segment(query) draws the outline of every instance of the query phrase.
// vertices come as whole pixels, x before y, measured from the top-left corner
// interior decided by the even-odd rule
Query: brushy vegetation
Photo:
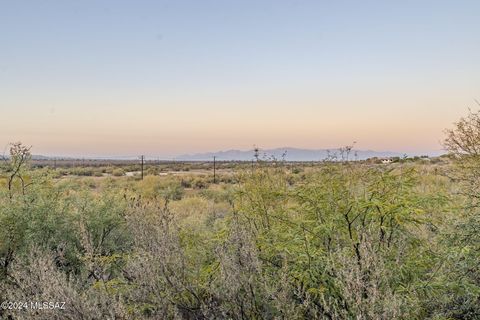
[[[62,177],[57,170],[29,167],[30,150],[19,144],[12,145],[10,158],[2,164],[0,182],[0,301],[65,301],[66,310],[0,310],[1,319],[480,319],[480,223],[479,204],[480,162],[475,148],[464,150],[454,147],[471,141],[472,135],[464,135],[480,129],[478,114],[471,114],[448,133],[446,144],[452,153],[451,161],[410,162],[405,161],[389,165],[342,161],[303,166],[288,165],[281,161],[257,162],[239,170],[233,175],[220,176],[218,184],[212,184],[211,177],[187,175],[171,176],[147,175],[143,181],[136,177],[125,177],[123,168],[110,168],[111,177]]]

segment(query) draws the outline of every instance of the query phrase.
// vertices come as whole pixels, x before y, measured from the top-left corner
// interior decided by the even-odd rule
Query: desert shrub
[[[260,258],[270,262],[271,272],[286,271],[289,279],[292,283],[305,289],[304,295],[297,297],[299,302],[308,301],[312,304],[306,317],[365,318],[402,318],[414,315],[406,302],[415,301],[416,291],[405,291],[405,287],[416,286],[415,280],[432,267],[428,253],[418,245],[423,239],[410,233],[423,219],[422,200],[414,190],[416,173],[412,171],[397,173],[387,170],[338,165],[327,165],[305,184],[295,189],[288,188],[288,178],[283,172],[270,169],[261,170],[245,180],[243,190],[240,194],[238,210],[245,218],[244,224],[252,227],[251,231],[257,238],[256,242],[262,253]],[[383,271],[375,277],[370,270],[373,265],[385,266]],[[390,269],[394,266],[403,270],[401,277]],[[398,295],[399,287],[404,291]]]
[[[216,203],[229,203],[233,201],[234,193],[233,189],[226,187],[211,185],[208,189],[204,189],[200,190],[199,195],[204,198],[212,200]]]
[[[98,177],[102,177],[103,175],[103,174],[102,170],[96,170],[93,172],[93,176]]]
[[[148,175],[158,175],[160,171],[161,170],[157,167],[155,166],[151,166],[149,167],[145,170],[145,174]]]
[[[234,184],[238,182],[236,179],[234,175],[221,175],[218,177],[218,181],[221,183],[228,184]]]
[[[164,317],[169,318],[196,318],[201,317],[202,291],[197,279],[205,258],[198,256],[193,257],[186,253],[182,243],[181,232],[176,224],[176,219],[166,207],[161,208],[148,206],[141,208],[134,208],[128,217],[128,225],[133,234],[134,243],[136,248],[133,254],[134,259],[130,259],[125,269],[129,276],[135,279],[135,286],[129,296],[133,307],[133,314],[139,317],[152,318]]]
[[[462,118],[454,124],[453,128],[446,131],[447,136],[444,142],[445,148],[449,151],[449,155],[441,158],[452,163],[446,174],[450,179],[451,184],[456,183],[456,188],[452,188],[451,194],[456,200],[455,214],[444,218],[444,223],[439,226],[442,244],[441,249],[445,250],[442,255],[443,260],[437,272],[443,276],[439,278],[434,278],[431,285],[436,287],[434,298],[428,301],[432,317],[441,317],[459,319],[475,319],[480,318],[480,270],[478,262],[480,255],[480,237],[478,231],[480,227],[480,196],[479,192],[480,180],[480,111],[470,111],[467,116]]]
[[[69,175],[70,174],[78,176],[92,176],[93,174],[93,170],[90,168],[86,168],[74,167],[69,171]]]
[[[444,166],[408,162],[388,167],[369,163],[326,163],[304,166],[300,173],[293,173],[282,163],[239,164],[231,184],[210,184],[211,176],[155,176],[94,179],[79,177],[55,180],[46,169],[33,169],[28,166],[28,150],[19,146],[13,152],[24,152],[26,162],[5,163],[0,173],[0,301],[66,301],[68,310],[0,310],[0,318],[13,319],[477,319],[479,314],[479,267],[478,162],[471,157],[458,157]],[[205,164],[198,163],[191,165],[203,169]],[[197,190],[183,190],[188,184]]]
[[[192,182],[192,186],[196,189],[203,189],[207,188],[208,184],[207,180],[203,177],[195,177]]]
[[[124,170],[120,168],[115,168],[117,169],[112,170],[111,174],[114,176],[118,177],[122,176],[126,175],[125,174]]]
[[[9,282],[0,282],[0,287],[10,301],[23,302],[49,302],[56,303],[60,309],[47,308],[39,309],[28,307],[21,309],[3,309],[0,313],[6,319],[42,319],[46,320],[55,319],[61,320],[66,319],[105,319],[126,318],[128,313],[123,304],[118,300],[112,298],[104,288],[96,286],[84,286],[79,282],[68,276],[58,268],[54,262],[55,258],[46,250],[33,247],[28,250],[28,254],[21,258],[12,269]]]
[[[181,181],[181,186],[184,188],[192,188],[192,183],[191,179],[186,178],[182,178]]]
[[[170,177],[146,176],[143,180],[139,182],[139,190],[144,197],[151,198],[156,198],[158,197],[165,200],[180,200],[182,197],[184,192],[180,182],[177,179]]]
[[[299,174],[303,172],[304,171],[303,169],[298,167],[295,167],[290,171],[294,174]]]

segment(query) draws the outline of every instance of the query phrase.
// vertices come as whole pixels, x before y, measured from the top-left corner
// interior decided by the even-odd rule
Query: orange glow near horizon
[[[21,108],[1,111],[7,119],[24,119],[20,121],[5,122],[0,129],[0,144],[4,146],[13,141],[20,141],[33,146],[34,153],[51,155],[100,156],[145,154],[170,157],[180,154],[235,149],[251,149],[254,144],[263,148],[292,147],[315,149],[336,148],[357,141],[357,148],[365,150],[408,152],[427,152],[441,149],[442,131],[466,112],[467,107],[455,107],[469,104],[468,100],[455,97],[443,100],[409,95],[408,99],[382,97],[370,98],[339,99],[336,105],[334,99],[315,102],[299,101],[300,106],[293,101],[267,101],[263,99],[257,104],[253,101],[244,101],[246,107],[241,107],[242,101],[235,102],[226,108],[227,102],[197,103],[197,107],[187,106],[166,108],[161,105],[174,105],[175,100],[162,103],[148,102],[144,107],[118,103],[117,107],[102,107],[90,102],[88,107],[80,107],[80,101],[68,108],[59,103],[54,108],[46,104],[31,109],[30,115],[24,115]],[[389,107],[383,106],[385,100]]]
[[[34,154],[77,156],[126,156],[142,154],[161,157],[173,157],[180,154],[236,149],[291,147],[314,149],[336,148],[357,141],[357,149],[419,153],[440,150],[443,131],[468,112],[469,107],[476,108],[475,99],[479,99],[480,67],[478,61],[480,20],[476,14],[480,9],[480,2],[457,3],[432,1],[405,3],[382,1],[331,2],[327,1],[220,1],[133,1],[71,2],[53,0],[27,3],[13,1],[3,4],[0,15],[0,38],[0,147],[6,148],[10,142],[20,141],[33,147]]]

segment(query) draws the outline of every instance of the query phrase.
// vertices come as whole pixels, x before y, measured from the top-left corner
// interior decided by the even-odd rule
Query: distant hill
[[[61,156],[62,157],[56,156],[51,156],[37,155],[33,154],[35,155],[31,155],[31,159],[37,161],[57,160],[67,160],[76,159],[71,157],[67,157]],[[0,155],[0,159],[10,159],[10,155],[6,154],[8,155]]]
[[[260,158],[266,158],[273,157],[277,159],[282,159],[283,154],[286,161],[319,161],[327,159],[330,156],[335,155],[339,158],[341,158],[341,152],[337,149],[328,150],[326,149],[317,149],[317,150],[286,147],[287,148],[280,148],[260,150]],[[218,160],[236,161],[248,161],[254,159],[254,150],[248,150],[244,151],[240,150],[226,150],[228,151],[223,151],[183,155],[176,157],[176,160],[191,161],[205,161],[212,160],[213,156],[216,156]],[[364,150],[351,150],[349,158],[351,160],[363,160],[374,157],[402,157],[404,154],[396,152]]]
[[[283,158],[287,161],[321,161],[333,156],[337,156],[337,159],[342,159],[340,149],[304,149],[288,147],[283,148],[266,149],[258,151],[260,159],[269,159],[274,158],[280,160]],[[175,160],[182,161],[212,161],[214,156],[220,161],[249,161],[254,159],[254,149],[250,150],[231,150],[181,155],[174,157]],[[426,155],[433,157],[442,155],[444,152],[438,150],[429,152],[417,153],[406,153],[385,151],[363,150],[352,150],[349,155],[349,160],[363,160],[375,157],[382,158],[393,157],[414,156]],[[108,157],[80,157],[56,156],[32,155],[32,159],[37,161],[60,160],[111,160],[138,161],[138,157],[131,156],[125,157],[118,157],[114,156]],[[155,156],[147,156],[147,160],[157,159],[168,160],[166,158]],[[4,158],[8,159],[9,155],[0,156],[0,159]],[[167,157],[169,161],[173,158]]]
[[[32,160],[47,160],[52,159],[51,157],[40,155],[32,155]]]

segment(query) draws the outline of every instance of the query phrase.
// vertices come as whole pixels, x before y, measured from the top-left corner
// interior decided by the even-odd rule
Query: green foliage
[[[139,182],[140,194],[148,198],[156,198],[158,197],[168,201],[171,200],[180,200],[182,197],[184,192],[180,182],[174,179],[167,179],[154,176],[146,176],[143,180]]]
[[[58,170],[32,169],[24,161],[10,184],[15,161],[4,167],[0,175],[0,300],[26,300],[65,299],[72,307],[65,313],[20,313],[14,310],[0,310],[0,318],[79,319],[119,318],[124,319],[455,319],[479,319],[480,276],[479,261],[480,244],[475,162],[442,163],[406,162],[388,166],[357,162],[333,162],[290,168],[281,162],[258,161],[255,165],[237,170],[235,175],[220,175],[216,185],[205,174],[148,175],[142,180],[132,177],[85,178],[85,174],[90,168],[74,168],[75,176],[58,176]],[[93,171],[114,173],[121,168],[97,169]],[[446,176],[465,177],[470,179],[452,180]],[[175,165],[184,170],[190,166]]]
[[[114,169],[111,173],[112,175],[117,177],[124,176],[125,174],[124,170],[120,168],[116,168],[118,169]]]

